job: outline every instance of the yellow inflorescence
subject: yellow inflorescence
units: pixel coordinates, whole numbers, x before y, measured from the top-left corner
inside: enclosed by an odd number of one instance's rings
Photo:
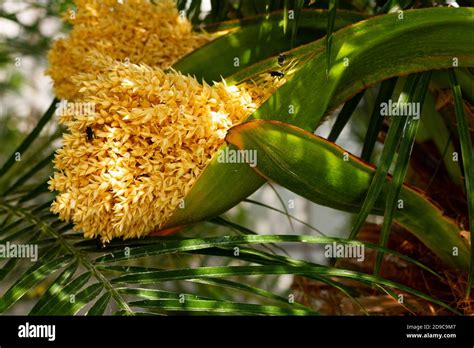
[[[188,19],[180,17],[174,0],[157,0],[153,3],[149,0],[75,0],[77,11],[71,10],[65,13],[65,18],[73,24],[73,28],[68,38],[55,41],[48,55],[49,67],[46,73],[51,76],[54,82],[55,93],[60,99],[75,100],[80,98],[78,86],[73,82],[73,76],[81,72],[99,73],[102,67],[91,59],[87,59],[91,52],[97,51],[114,59],[137,64],[141,63],[166,69],[183,56],[212,39],[209,34],[193,32]]]
[[[62,116],[60,120],[67,125],[69,132],[65,134],[63,147],[58,151],[54,163],[57,170],[49,183],[50,189],[60,191],[52,206],[52,211],[59,214],[61,219],[73,221],[76,229],[82,229],[87,238],[100,236],[104,242],[117,237],[131,238],[145,235],[164,224],[189,192],[197,178],[222,144],[227,130],[242,121],[256,109],[256,100],[260,103],[271,94],[278,84],[269,77],[259,85],[253,83],[237,86],[227,86],[223,81],[212,86],[200,83],[194,78],[175,72],[166,73],[159,68],[140,65],[108,62],[109,69],[92,79],[92,74],[78,76],[83,103],[94,103],[95,111],[87,116],[74,113]]]

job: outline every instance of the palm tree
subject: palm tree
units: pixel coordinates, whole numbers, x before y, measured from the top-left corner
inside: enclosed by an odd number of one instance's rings
[[[38,247],[38,258],[7,257],[0,270],[3,292],[0,303],[1,313],[10,313],[23,304],[21,312],[37,315],[188,313],[282,315],[348,314],[470,314],[470,293],[473,271],[469,232],[474,226],[474,174],[472,142],[472,79],[474,64],[474,10],[459,0],[460,8],[434,7],[431,1],[343,2],[283,1],[211,1],[210,12],[202,13],[202,1],[177,1],[178,10],[183,11],[197,32],[201,27],[213,38],[176,61],[172,69],[210,83],[223,77],[227,86],[256,85],[270,78],[278,83],[245,121],[230,129],[218,151],[257,151],[255,167],[244,163],[223,163],[214,155],[184,198],[184,209],[177,209],[165,224],[143,238],[115,239],[104,245],[83,237],[82,231],[50,211],[56,193],[47,190],[57,141],[66,130],[53,118],[60,99],[55,99],[33,129],[5,159],[0,169],[0,244],[13,248],[23,244]],[[248,198],[260,187],[276,184],[314,203],[354,214],[349,232],[343,237],[329,237],[289,213],[288,207],[271,206]],[[254,231],[225,211],[237,205],[242,213],[259,205],[287,217],[291,224],[302,224],[308,232],[298,236],[273,225],[272,231]],[[359,261],[346,255],[328,254],[327,264],[289,256],[287,246],[314,245],[343,250],[364,250]],[[360,139],[362,152],[353,154],[336,144],[344,128]],[[326,138],[314,134],[320,125],[333,120],[332,129]],[[277,285],[284,275],[294,276],[292,286],[282,290]],[[413,108],[403,115],[405,105]],[[10,59],[17,48],[11,46]],[[53,125],[54,132],[43,131]]]

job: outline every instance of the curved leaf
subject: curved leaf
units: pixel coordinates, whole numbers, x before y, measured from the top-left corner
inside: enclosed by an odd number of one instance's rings
[[[221,313],[236,314],[269,315],[316,315],[316,313],[308,310],[284,308],[268,305],[262,305],[243,303],[238,303],[225,301],[205,300],[195,300],[191,299],[182,301],[171,299],[167,299],[165,300],[147,300],[131,302],[130,304],[132,307],[136,307],[148,309],[156,309],[160,311],[171,312],[169,311],[190,312]]]
[[[456,310],[438,300],[411,288],[379,277],[353,271],[323,266],[317,267],[308,267],[302,266],[298,267],[284,266],[229,266],[225,267],[202,267],[195,269],[187,269],[171,270],[134,274],[130,274],[118,277],[112,280],[115,283],[147,284],[164,281],[189,279],[198,278],[221,277],[244,275],[248,276],[265,274],[275,274],[326,275],[351,279],[368,281],[403,291],[409,293],[434,303],[455,313],[459,314]]]
[[[77,291],[79,291],[89,280],[91,276],[91,272],[86,272],[71,281],[57,292],[55,296],[50,298],[36,313],[38,315],[57,315],[62,314],[61,309],[67,306],[71,298],[71,296],[75,296]]]
[[[345,211],[358,212],[374,175],[375,169],[331,142],[295,127],[274,121],[258,120],[232,128],[227,135],[227,140],[242,149],[257,150],[257,169],[260,174],[275,181],[294,192],[319,204]],[[408,186],[403,186],[400,196],[404,203],[404,208],[397,211],[395,218],[397,222],[416,236],[447,264],[455,268],[469,269],[469,249],[459,234],[460,230],[455,222],[444,215],[440,209],[419,192]],[[390,181],[387,179],[380,195],[375,203],[372,213],[382,215]]]
[[[89,316],[102,316],[105,311],[107,307],[111,297],[111,293],[107,292],[103,294],[89,310],[87,314]]]
[[[376,16],[340,30],[333,34],[332,49],[335,56],[330,73],[327,79],[325,72],[326,60],[324,39],[298,48],[287,54],[292,59],[300,59],[302,65],[249,119],[272,119],[287,122],[307,130],[313,131],[328,112],[355,94],[379,81],[398,76],[435,69],[451,68],[454,57],[458,58],[460,67],[474,67],[474,8],[432,8],[404,11],[404,18],[399,20],[398,13]],[[185,198],[185,209],[177,209],[168,222],[166,228],[193,223],[220,214],[234,206],[252,193],[263,184],[264,180],[256,175],[248,165],[236,163],[221,163],[217,154],[208,165]],[[234,77],[234,81],[238,81],[254,73],[258,73],[270,68],[277,63],[271,58],[241,71]],[[231,151],[236,149],[230,145]]]
[[[60,307],[58,313],[52,313],[52,315],[73,315],[77,314],[80,310],[97,297],[103,289],[103,285],[99,283],[96,283],[89,286],[74,296],[74,300],[66,302],[62,307]]]
[[[62,257],[47,261],[49,262],[35,264],[24,273],[6,292],[0,299],[0,312],[4,312],[8,309],[36,284],[41,281],[43,281],[46,276],[60,269],[68,264],[72,257],[69,255],[63,255]]]
[[[473,238],[474,230],[474,152],[467,117],[464,111],[464,107],[462,97],[461,88],[457,80],[454,70],[449,70],[450,79],[454,97],[456,118],[458,126],[464,172],[466,193],[467,197],[468,212],[470,231],[471,251],[470,270],[466,290],[466,296],[469,297],[471,292],[471,288],[474,278],[474,242]]]
[[[186,56],[176,63],[173,68],[182,72],[210,81],[217,80],[235,73],[244,67],[291,48],[291,42],[283,30],[284,15],[282,11],[277,11],[268,16],[262,15],[242,20],[230,21],[216,24],[211,30],[224,30],[233,29],[230,33],[211,42]],[[328,12],[320,10],[306,10],[301,12],[299,20],[299,33],[296,44],[308,43],[316,38],[324,35]],[[356,13],[341,11],[334,25],[338,29],[366,18],[367,17]]]
[[[67,268],[54,280],[46,291],[29,313],[29,315],[37,315],[40,311],[44,310],[48,303],[52,297],[57,295],[62,289],[65,283],[67,284],[76,271],[78,267],[78,263],[73,263]]]
[[[114,251],[95,260],[95,264],[102,264],[112,262],[128,261],[134,259],[164,254],[176,252],[183,252],[218,247],[229,247],[246,244],[278,243],[287,242],[297,242],[325,244],[337,243],[355,245],[361,245],[368,248],[389,253],[407,261],[413,263],[435,275],[438,276],[436,273],[420,263],[402,254],[377,245],[365,242],[348,240],[339,238],[302,235],[242,235],[240,236],[230,236],[214,237],[199,239],[187,239],[158,243],[150,245],[129,248],[125,250]]]

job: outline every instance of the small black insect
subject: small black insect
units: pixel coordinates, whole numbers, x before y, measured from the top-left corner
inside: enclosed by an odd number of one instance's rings
[[[278,77],[280,78],[285,76],[283,72],[277,71],[271,71],[270,74],[273,77]]]
[[[279,54],[278,59],[278,63],[279,65],[283,65],[287,57],[287,56],[283,54]]]
[[[87,127],[86,130],[86,137],[88,142],[91,142],[95,137],[95,135],[92,128],[91,127]]]
[[[98,250],[102,249],[106,247],[105,243],[103,242],[100,236],[98,236],[98,238],[97,236],[95,240],[96,242],[96,246]]]

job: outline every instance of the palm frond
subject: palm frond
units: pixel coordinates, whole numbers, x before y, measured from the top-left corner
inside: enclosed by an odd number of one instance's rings
[[[463,103],[461,89],[457,81],[454,71],[450,69],[450,78],[454,97],[456,118],[458,126],[464,172],[466,192],[468,205],[468,209],[471,244],[471,265],[466,290],[466,296],[469,297],[471,292],[471,287],[474,280],[474,245],[473,241],[474,227],[474,153],[468,125]]]
[[[431,75],[430,73],[426,73],[421,76],[416,92],[418,94],[413,96],[413,102],[420,106],[418,115],[407,115],[407,122],[400,142],[400,146],[393,174],[391,185],[387,196],[384,219],[380,237],[380,244],[385,247],[388,242],[391,227],[395,212],[399,204],[399,197],[406,174],[408,169],[410,158],[421,117],[424,101]],[[383,253],[378,253],[374,273],[379,274],[383,258]]]

